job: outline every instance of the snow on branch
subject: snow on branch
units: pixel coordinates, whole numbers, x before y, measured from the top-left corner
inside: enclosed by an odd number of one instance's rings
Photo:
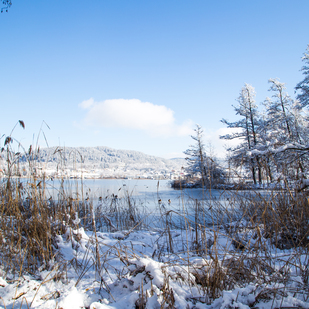
[[[248,151],[247,154],[250,156],[264,155],[272,153],[271,154],[281,153],[290,150],[302,152],[309,151],[309,145],[303,145],[296,143],[289,143],[276,148],[274,147],[268,147],[264,150],[255,149],[253,150]]]

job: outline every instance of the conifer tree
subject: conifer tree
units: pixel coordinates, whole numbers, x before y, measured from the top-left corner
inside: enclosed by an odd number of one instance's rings
[[[305,64],[301,69],[302,72],[303,70],[303,75],[305,75],[305,78],[295,86],[296,91],[300,91],[300,92],[297,96],[297,98],[299,101],[302,107],[305,107],[309,105],[309,46],[308,44],[306,51],[303,56],[302,59]]]
[[[225,174],[224,169],[220,168],[215,157],[206,155],[205,146],[203,142],[203,131],[201,126],[196,125],[195,131],[195,135],[190,136],[196,142],[183,152],[187,155],[186,159],[188,164],[187,171],[190,177],[196,177],[201,179],[201,185],[204,187],[212,187],[221,183],[225,182]]]
[[[256,173],[258,173],[258,180],[260,184],[262,181],[262,175],[260,158],[255,155],[250,155],[248,151],[255,149],[259,142],[259,138],[258,133],[260,118],[255,101],[255,91],[253,86],[246,84],[242,88],[239,96],[237,100],[238,102],[238,106],[234,107],[236,114],[241,116],[241,119],[235,122],[229,122],[225,119],[220,120],[230,128],[234,128],[241,129],[236,133],[220,136],[220,138],[230,140],[236,139],[236,138],[241,140],[241,142],[238,146],[227,149],[232,151],[231,162],[236,167],[244,164],[251,172],[253,182],[256,184],[257,180]]]

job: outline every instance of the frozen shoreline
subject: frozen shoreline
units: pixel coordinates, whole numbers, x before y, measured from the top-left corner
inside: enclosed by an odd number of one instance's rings
[[[301,275],[297,273],[297,269],[292,266],[297,260],[302,263],[306,263],[306,256],[299,255],[295,250],[285,250],[271,249],[268,241],[264,239],[264,243],[273,254],[271,265],[279,275],[281,268],[289,266],[288,274],[289,278],[286,282],[284,277],[278,282],[272,282],[270,277],[268,283],[262,283],[252,276],[252,282],[240,285],[231,283],[232,289],[222,291],[222,296],[218,295],[217,299],[211,299],[211,295],[202,286],[200,282],[205,275],[209,275],[208,270],[214,261],[211,256],[216,252],[219,258],[219,262],[223,271],[230,261],[242,255],[242,251],[237,250],[229,237],[219,231],[217,241],[209,249],[209,253],[201,257],[193,251],[189,251],[182,247],[186,236],[190,239],[194,238],[194,231],[186,233],[182,230],[171,230],[172,248],[161,231],[127,231],[111,233],[105,233],[97,232],[96,238],[93,232],[86,232],[81,228],[76,230],[67,229],[66,233],[57,237],[58,251],[58,257],[44,269],[44,267],[33,276],[28,275],[12,278],[8,275],[0,278],[0,295],[6,308],[27,308],[31,303],[31,308],[89,308],[93,309],[122,308],[161,308],[161,304],[170,305],[174,308],[249,308],[253,306],[257,308],[294,307],[309,308],[307,288],[302,287]],[[257,245],[255,241],[251,241],[247,259],[256,257],[252,248]],[[98,244],[102,262],[100,267],[96,262],[96,244]],[[208,239],[214,239],[214,231],[207,228],[206,232]]]

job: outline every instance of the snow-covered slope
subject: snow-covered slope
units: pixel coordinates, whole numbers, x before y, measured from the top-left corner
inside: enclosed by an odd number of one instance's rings
[[[186,164],[185,160],[181,158],[171,159],[166,159],[145,154],[144,153],[130,150],[118,150],[102,146],[96,147],[68,147],[64,148],[54,147],[41,149],[35,157],[43,170],[49,174],[64,170],[72,176],[81,172],[88,174],[88,176],[99,177],[158,177],[169,178],[173,175],[179,175],[182,167]],[[26,161],[25,156],[23,161]]]

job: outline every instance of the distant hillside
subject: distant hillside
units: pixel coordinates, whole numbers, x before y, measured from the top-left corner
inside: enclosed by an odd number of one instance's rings
[[[90,174],[96,174],[96,177],[107,177],[120,176],[135,177],[139,175],[143,177],[150,177],[153,175],[169,175],[173,173],[179,174],[182,166],[186,164],[185,160],[181,158],[169,159],[162,158],[145,154],[141,152],[128,150],[119,150],[101,146],[96,147],[67,147],[62,149],[54,147],[40,149],[37,160],[45,171],[49,171],[49,175],[53,171],[64,169],[69,170],[72,172],[82,170]]]

